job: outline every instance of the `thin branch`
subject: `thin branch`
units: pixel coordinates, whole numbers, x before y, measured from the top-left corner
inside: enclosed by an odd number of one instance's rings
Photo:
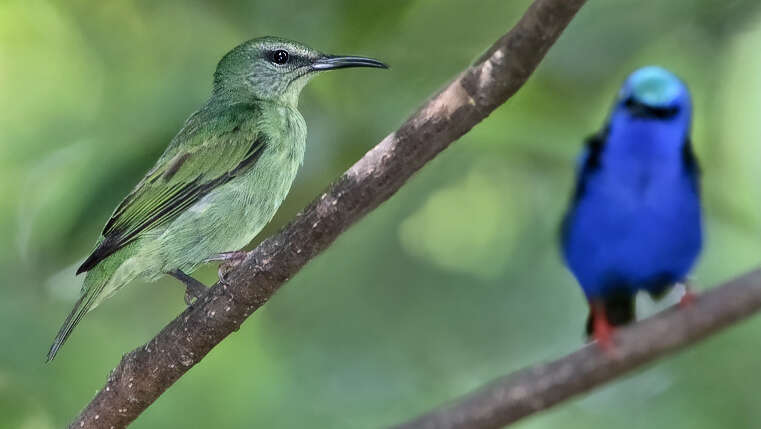
[[[473,392],[455,400],[451,404],[423,415],[409,422],[396,426],[395,429],[481,429],[502,427],[615,379],[634,369],[696,342],[761,310],[761,270],[755,270],[703,294],[688,308],[672,308],[643,321],[621,330],[614,336],[615,353],[604,353],[595,345],[590,345],[552,362],[524,369],[496,380]]]
[[[125,355],[109,377],[106,384],[70,426],[74,428],[93,427],[122,428],[135,419],[169,387],[229,334],[239,329],[241,323],[268,300],[276,290],[320,252],[327,248],[341,233],[396,192],[412,174],[478,123],[516,92],[529,77],[585,0],[535,0],[514,28],[497,41],[486,53],[416,112],[395,132],[386,137],[336,181],[327,192],[313,202],[285,228],[250,252],[242,263],[228,274],[225,283],[215,284],[205,297],[182,313],[145,345]]]

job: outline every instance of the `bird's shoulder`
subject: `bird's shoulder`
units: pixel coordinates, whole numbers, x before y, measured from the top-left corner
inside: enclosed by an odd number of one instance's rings
[[[228,141],[229,137],[238,138],[254,138],[261,131],[257,125],[262,121],[264,108],[258,103],[247,103],[221,104],[220,105],[209,103],[188,117],[179,131],[173,138],[163,153],[156,162],[154,169],[159,168],[179,153],[191,151],[199,146],[219,144],[223,144]]]

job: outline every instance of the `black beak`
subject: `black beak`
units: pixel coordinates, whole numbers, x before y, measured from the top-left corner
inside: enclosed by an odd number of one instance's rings
[[[322,71],[356,67],[367,67],[388,69],[387,65],[377,60],[371,58],[355,56],[341,56],[327,55],[314,62],[311,67],[313,71]]]

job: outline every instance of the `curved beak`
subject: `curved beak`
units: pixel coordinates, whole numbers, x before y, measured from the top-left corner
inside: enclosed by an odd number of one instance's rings
[[[371,58],[355,56],[346,56],[326,55],[313,63],[311,67],[313,71],[322,71],[356,67],[367,67],[388,69],[387,65],[377,60]]]

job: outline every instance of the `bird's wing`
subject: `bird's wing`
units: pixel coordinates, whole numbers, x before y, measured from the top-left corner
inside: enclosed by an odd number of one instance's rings
[[[693,151],[691,138],[687,137],[682,147],[682,159],[683,167],[690,180],[691,183],[696,193],[700,194],[700,180],[701,170],[700,165]]]
[[[101,261],[144,233],[173,220],[212,190],[249,170],[261,155],[266,145],[265,135],[255,129],[259,112],[253,108],[238,107],[215,115],[199,124],[186,124],[185,128],[191,127],[191,132],[181,131],[156,164],[120,204],[107,223],[102,233],[102,238],[94,251],[77,270],[77,274],[90,270]],[[177,144],[177,139],[186,139],[181,144]]]
[[[579,159],[577,170],[577,181],[573,196],[573,203],[577,202],[583,196],[589,175],[600,167],[601,159],[608,131],[604,129],[603,131],[587,138],[585,143],[585,147],[583,152]]]
[[[586,139],[584,149],[577,162],[575,186],[565,214],[561,222],[559,235],[561,243],[565,241],[567,237],[570,219],[574,212],[574,208],[584,194],[590,174],[591,174],[600,167],[601,158],[608,132],[608,130],[604,129]]]

